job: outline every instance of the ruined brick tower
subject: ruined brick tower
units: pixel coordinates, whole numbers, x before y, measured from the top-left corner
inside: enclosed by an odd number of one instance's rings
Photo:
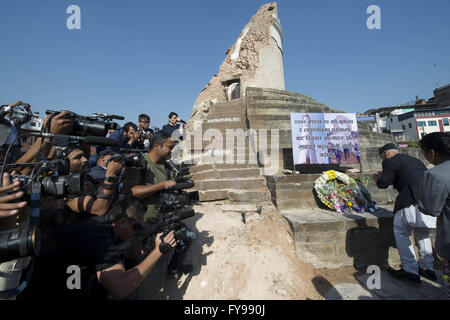
[[[200,93],[195,101],[191,117],[188,123],[187,137],[180,146],[182,150],[181,161],[189,166],[202,201],[227,200],[232,202],[257,203],[271,202],[280,207],[316,207],[312,189],[313,182],[321,171],[332,169],[341,170],[334,165],[310,165],[300,170],[302,174],[295,177],[283,175],[283,169],[293,169],[290,114],[303,112],[320,113],[340,112],[299,93],[285,91],[283,60],[283,35],[276,2],[263,5],[244,28],[237,40],[226,52],[226,57],[219,70]],[[394,140],[388,135],[376,133],[365,123],[358,123],[361,146],[362,171],[378,170],[380,166],[377,150],[378,145]],[[297,189],[289,193],[286,189]]]
[[[205,88],[201,91],[194,104],[194,109],[209,101],[226,101],[244,96],[247,87],[256,87],[269,88],[281,90],[285,90],[283,64],[283,53],[282,49],[283,41],[283,35],[278,15],[276,3],[271,3],[263,5],[244,28],[236,42],[226,52],[227,55],[220,68],[218,73],[214,75]]]

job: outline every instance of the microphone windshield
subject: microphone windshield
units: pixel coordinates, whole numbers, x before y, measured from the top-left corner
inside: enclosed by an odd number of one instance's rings
[[[172,222],[178,222],[185,219],[189,218],[195,215],[195,211],[190,207],[186,207],[182,209],[173,213],[167,221]]]
[[[170,188],[170,189],[175,190],[180,190],[193,188],[195,185],[195,184],[192,180],[188,180],[186,181],[177,183]]]

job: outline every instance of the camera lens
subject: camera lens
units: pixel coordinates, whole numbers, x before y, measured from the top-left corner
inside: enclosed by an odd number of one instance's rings
[[[41,238],[40,233],[38,227],[34,226],[20,230],[12,230],[6,231],[0,234],[0,262],[8,261],[22,257],[28,256],[32,255],[35,256],[39,255],[41,244]]]

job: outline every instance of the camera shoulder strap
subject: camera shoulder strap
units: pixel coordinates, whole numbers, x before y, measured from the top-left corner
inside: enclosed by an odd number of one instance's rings
[[[4,291],[0,291],[0,299],[7,299],[18,295],[19,294],[26,288],[30,281],[34,270],[35,258],[36,257],[32,257],[31,265],[25,279],[20,285],[15,288],[6,290]]]

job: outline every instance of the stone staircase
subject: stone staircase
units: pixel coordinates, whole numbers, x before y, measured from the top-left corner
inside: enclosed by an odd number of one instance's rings
[[[202,160],[189,168],[189,172],[196,185],[194,189],[199,192],[200,201],[228,200],[233,203],[253,203],[270,202],[270,193],[266,185],[266,180],[261,174],[261,170],[258,165],[257,158],[249,141],[249,137],[245,135],[248,129],[245,105],[243,98],[226,102],[220,102],[212,106],[202,124],[202,135],[211,138],[208,142],[203,140],[200,151],[203,156]],[[222,140],[217,140],[215,133],[222,135]],[[236,137],[231,136],[236,133]],[[195,152],[192,147],[191,152]],[[215,146],[214,141],[218,142]]]

